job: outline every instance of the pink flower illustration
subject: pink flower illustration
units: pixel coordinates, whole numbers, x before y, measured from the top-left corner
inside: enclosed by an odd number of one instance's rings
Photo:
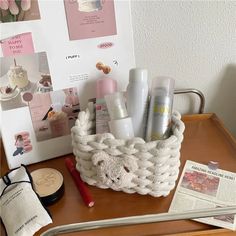
[[[8,0],[0,0],[0,8],[4,10],[7,10],[9,8],[9,4]]]
[[[19,14],[19,9],[15,1],[16,0],[8,0],[9,4],[9,9],[12,15],[16,15]]]
[[[30,9],[31,5],[31,0],[21,0],[21,6],[22,10],[26,11]]]

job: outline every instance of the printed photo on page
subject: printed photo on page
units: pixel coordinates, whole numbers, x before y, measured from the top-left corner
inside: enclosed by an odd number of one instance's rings
[[[39,10],[38,1],[36,0],[1,0],[0,3],[0,23],[11,23],[25,21],[35,20],[40,19],[40,14]]]
[[[192,210],[196,209],[217,208],[234,205],[236,204],[235,192],[236,188],[236,173],[220,169],[212,169],[207,165],[187,160],[182,173],[177,187],[168,212],[178,212]],[[217,226],[222,227],[233,230],[236,230],[236,215],[232,214],[227,214],[214,217],[209,217],[194,219],[196,221]]]
[[[46,52],[39,52],[41,53],[26,54],[14,56],[4,57],[0,58],[0,64],[1,68],[0,77],[0,99],[1,107],[3,111],[11,109],[15,109],[20,107],[27,106],[30,98],[34,93],[42,93],[49,92],[53,90],[50,73],[48,65]]]
[[[33,148],[30,138],[30,136],[29,132],[25,131],[20,131],[22,132],[17,132],[14,136],[14,143],[15,149],[13,153],[12,152],[13,157],[25,155],[23,154],[26,153],[30,152]]]
[[[29,108],[36,138],[37,141],[42,141],[58,137],[70,135],[70,130],[74,125],[80,110],[78,91],[77,87],[73,87],[48,93],[35,93],[32,98],[29,102]]]
[[[115,13],[114,2],[113,0],[77,0],[72,1],[64,0],[67,22],[69,36],[70,40],[76,40],[92,38],[108,36],[115,35],[117,34]]]

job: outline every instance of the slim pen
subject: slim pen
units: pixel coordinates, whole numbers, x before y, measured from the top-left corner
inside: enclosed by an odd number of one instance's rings
[[[86,206],[90,207],[94,206],[94,202],[88,189],[84,182],[83,182],[77,169],[76,168],[74,163],[71,158],[66,158],[65,161],[66,166],[72,176],[77,187]]]

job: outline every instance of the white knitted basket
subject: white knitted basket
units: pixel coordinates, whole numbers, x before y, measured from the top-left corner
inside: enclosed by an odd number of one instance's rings
[[[111,133],[97,134],[93,134],[95,123],[95,117],[93,105],[90,104],[86,110],[80,112],[76,121],[75,126],[71,129],[72,137],[73,152],[76,158],[77,163],[76,167],[80,174],[82,179],[90,185],[94,185],[100,188],[110,188],[117,191],[122,191],[129,193],[149,194],[155,197],[167,196],[175,186],[175,182],[178,176],[180,163],[180,153],[181,143],[183,139],[183,134],[185,127],[178,112],[174,112],[172,116],[172,134],[168,139],[149,142],[147,144],[142,138],[135,138],[128,140],[124,140],[116,139]]]

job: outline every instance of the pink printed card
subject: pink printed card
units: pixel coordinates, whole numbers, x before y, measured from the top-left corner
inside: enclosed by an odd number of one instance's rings
[[[34,47],[33,45],[32,34],[29,32],[21,34],[20,34],[13,37],[2,40],[1,41],[1,46],[3,54],[4,57],[9,56],[22,55],[26,54],[30,54],[34,53]]]
[[[89,0],[91,1],[84,0],[70,1],[64,0],[69,36],[70,40],[76,40],[92,38],[108,36],[117,34],[115,13],[114,2],[113,0]]]

